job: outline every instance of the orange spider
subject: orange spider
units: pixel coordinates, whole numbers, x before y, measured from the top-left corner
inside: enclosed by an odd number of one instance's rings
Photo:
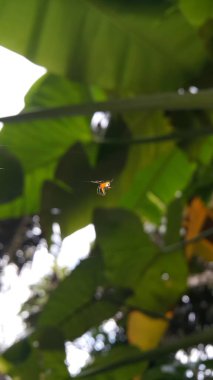
[[[114,180],[112,179],[110,180],[101,180],[91,181],[89,182],[98,184],[97,190],[97,194],[103,196],[105,196],[108,190],[111,189],[111,182]]]

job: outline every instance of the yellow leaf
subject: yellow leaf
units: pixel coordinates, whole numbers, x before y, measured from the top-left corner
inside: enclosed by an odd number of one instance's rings
[[[206,230],[213,227],[213,214],[212,210],[208,209],[204,204],[200,198],[196,197],[192,201],[190,205],[187,209],[185,218],[186,236],[186,241],[194,238],[201,233]],[[196,255],[202,256],[205,260],[212,261],[213,259],[213,246],[212,239],[211,237],[205,238],[194,243],[187,245],[185,250],[187,258],[190,259]]]
[[[134,345],[138,347],[142,350],[148,350],[156,347],[160,341],[162,336],[166,330],[168,326],[168,321],[162,318],[152,318],[138,311],[133,311],[129,313],[127,324],[127,334],[129,343]]]

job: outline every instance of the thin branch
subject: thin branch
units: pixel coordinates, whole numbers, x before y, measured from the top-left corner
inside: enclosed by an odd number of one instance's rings
[[[186,349],[201,343],[203,344],[212,343],[213,339],[213,329],[211,328],[198,333],[192,334],[189,336],[184,337],[180,339],[176,339],[172,342],[152,350],[146,351],[134,357],[128,358],[109,364],[105,366],[88,369],[83,370],[79,376],[75,377],[76,379],[80,378],[84,378],[88,376],[95,375],[108,372],[119,368],[131,365],[148,360],[155,360],[167,355],[177,352],[180,349]]]
[[[161,249],[165,253],[169,253],[175,251],[184,247],[188,245],[193,244],[203,239],[213,235],[213,227],[203,231],[199,234],[198,234],[194,237],[190,239],[186,240],[179,241],[170,245],[167,246]]]
[[[107,145],[130,145],[139,144],[156,143],[160,143],[164,142],[173,141],[189,140],[198,138],[206,136],[213,135],[213,128],[210,127],[205,129],[188,131],[184,131],[184,133],[172,133],[161,135],[157,135],[141,137],[137,137],[130,139],[126,139],[100,138],[96,137],[94,140],[94,143],[102,144]]]
[[[146,110],[160,109],[173,111],[172,110],[213,109],[213,89],[199,91],[197,94],[192,94],[187,92],[181,95],[176,92],[145,95],[124,99],[119,99],[103,102],[97,102],[81,104],[77,104],[45,109],[39,109],[29,112],[24,112],[17,115],[0,118],[0,121],[4,123],[15,123],[43,119],[53,119],[68,116],[87,115],[91,115],[98,111],[107,112],[123,112],[137,110],[141,111]]]
[[[141,144],[154,143],[158,143],[170,141],[175,141],[180,139],[180,135],[176,133],[171,133],[169,134],[161,135],[157,135],[141,137],[140,136],[128,139],[119,138],[114,139],[114,138],[104,138],[95,137],[93,141],[94,143],[106,145],[132,145]],[[212,128],[212,132],[213,134],[213,130]]]

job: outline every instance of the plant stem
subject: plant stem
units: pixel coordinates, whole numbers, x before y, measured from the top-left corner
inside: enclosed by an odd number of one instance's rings
[[[153,359],[155,360],[167,355],[177,352],[180,349],[186,349],[201,343],[203,344],[212,343],[213,339],[213,328],[211,328],[198,333],[192,334],[188,336],[182,338],[161,346],[155,349],[144,352],[134,357],[127,359],[118,361],[105,366],[88,369],[86,369],[78,376],[75,378],[84,378],[88,376],[95,375],[109,371],[113,370],[140,362]]]
[[[117,99],[104,102],[99,102],[80,104],[69,105],[60,107],[44,109],[40,109],[29,112],[24,112],[17,115],[0,118],[0,121],[4,123],[12,123],[23,122],[41,119],[48,119],[68,116],[87,115],[91,115],[98,111],[107,112],[118,112],[150,110],[156,109],[169,110],[174,110],[213,109],[213,89],[199,91],[197,94],[192,94],[187,92],[181,95],[176,92],[170,93],[166,93],[143,95],[125,99]]]
[[[174,243],[162,248],[163,253],[168,253],[176,251],[188,245],[193,244],[201,240],[213,235],[213,227],[203,231],[192,238],[187,240],[177,241],[179,242]]]
[[[173,141],[179,141],[184,140],[184,141],[194,139],[211,135],[213,135],[213,127],[197,130],[185,131],[181,133],[172,133],[161,135],[157,135],[140,137],[136,137],[128,139],[124,139],[102,138],[95,138],[94,143],[102,144],[107,145],[129,145],[142,144],[157,143],[161,143]]]

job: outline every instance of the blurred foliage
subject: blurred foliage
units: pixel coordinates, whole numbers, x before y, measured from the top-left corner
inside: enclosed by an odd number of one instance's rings
[[[88,258],[81,262],[71,273],[58,275],[57,269],[50,278],[34,291],[34,295],[25,306],[29,313],[25,338],[17,342],[3,353],[0,362],[1,375],[8,373],[16,380],[70,379],[65,363],[64,342],[74,341],[89,331],[97,340],[104,321],[113,318],[119,329],[113,343],[108,337],[99,353],[94,347],[90,351],[93,360],[78,376],[96,380],[137,379],[178,379],[187,377],[187,367],[176,361],[174,354],[180,349],[188,332],[196,332],[212,325],[213,318],[211,302],[212,284],[205,272],[212,272],[212,237],[203,235],[212,228],[212,182],[213,138],[212,111],[204,109],[167,111],[167,105],[163,97],[164,92],[170,91],[183,97],[189,90],[188,106],[193,103],[194,92],[212,85],[213,9],[211,1],[174,0],[148,1],[46,0],[0,0],[0,43],[47,68],[48,73],[33,85],[26,97],[24,112],[91,103],[133,97],[139,94],[150,94],[149,106],[155,94],[160,94],[161,108],[141,111],[137,104],[132,112],[114,112],[106,114],[108,126],[90,121],[93,115],[85,116],[83,111],[73,117],[65,115],[46,118],[7,122],[0,134],[0,162],[2,182],[0,192],[0,226],[1,258],[6,254],[21,268],[33,255],[33,251],[43,237],[50,243],[53,222],[59,223],[63,237],[90,223],[95,225],[96,240]],[[112,188],[105,197],[98,197],[95,186],[90,180],[112,180]],[[172,351],[165,351],[165,357],[160,359],[159,347],[165,348],[174,335],[178,339]],[[212,341],[212,328],[209,328],[209,338],[200,338],[199,344]],[[152,137],[152,142],[142,144],[138,139]],[[159,141],[159,137],[170,134],[173,138]],[[198,138],[198,134],[207,128],[208,134]],[[210,370],[213,363],[209,360],[205,367]],[[192,280],[197,281],[197,287],[192,289]],[[203,294],[194,292],[202,287]],[[177,133],[181,133],[181,139],[176,138]]]

